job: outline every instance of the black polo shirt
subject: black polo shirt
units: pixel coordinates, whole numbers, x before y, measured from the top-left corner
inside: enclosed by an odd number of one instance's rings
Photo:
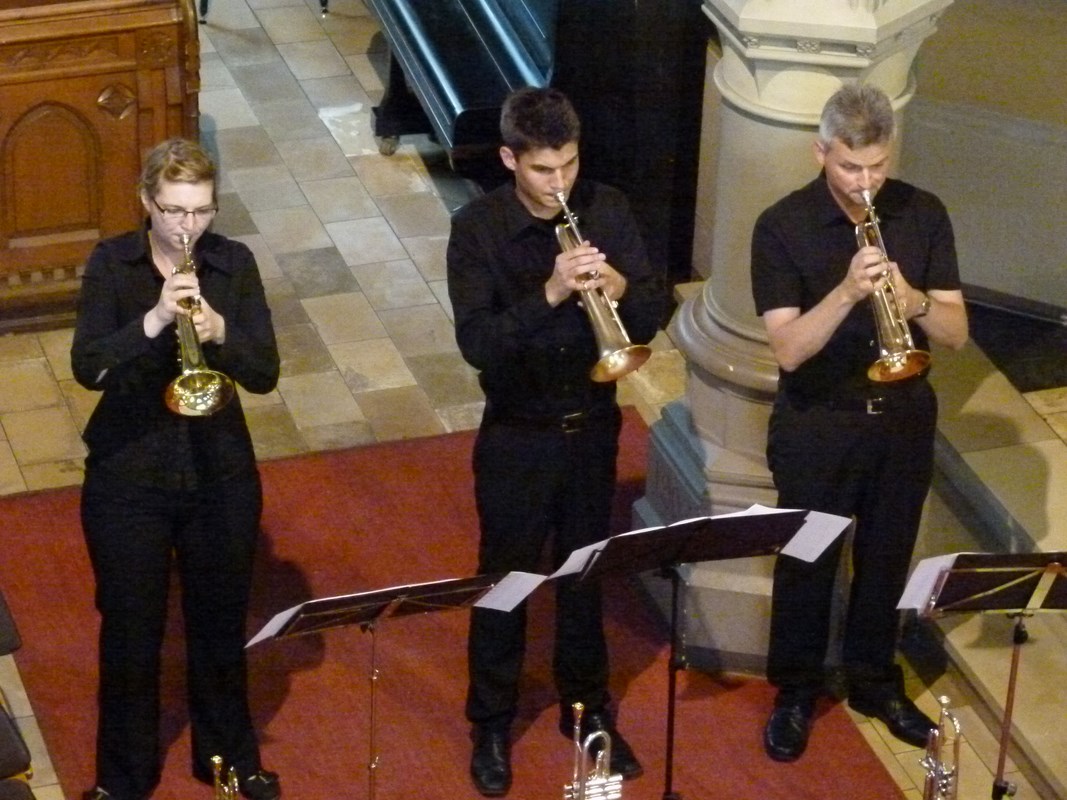
[[[796,307],[804,314],[843,280],[858,246],[855,227],[831,195],[824,172],[815,180],[769,207],[759,216],[753,232],[751,254],[752,291],[758,315],[777,308]],[[952,228],[946,209],[936,196],[899,180],[888,179],[873,201],[889,259],[896,261],[909,285],[921,290],[959,290],[960,282]],[[870,383],[865,371],[880,356],[871,302],[858,302],[822,349],[792,372],[781,371],[779,388],[802,397],[834,397],[848,392],[865,395]],[[926,334],[916,325],[910,326],[917,349],[928,349]]]
[[[479,380],[494,414],[545,417],[604,408],[614,403],[614,383],[594,383],[588,376],[599,356],[592,327],[575,294],[554,308],[547,302],[544,289],[560,250],[554,227],[562,219],[544,220],[532,216],[519,200],[512,182],[472,200],[453,217],[447,256],[449,294],[454,313],[457,342],[466,361],[480,371]],[[652,269],[627,200],[619,190],[590,181],[577,182],[568,204],[578,219],[581,234],[606,255],[608,263],[627,278],[627,289],[617,308],[620,317],[633,343],[649,343],[658,329],[665,300],[658,276]]]

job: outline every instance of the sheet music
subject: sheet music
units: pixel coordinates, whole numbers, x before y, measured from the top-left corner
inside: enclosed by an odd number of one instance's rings
[[[767,507],[760,504],[755,504],[742,511],[720,514],[713,517],[700,517],[673,524],[682,524],[686,522],[695,521],[702,519],[717,519],[755,515],[795,512],[801,509],[777,508]]]
[[[926,609],[935,590],[939,579],[943,572],[951,568],[958,554],[954,553],[922,559],[914,570],[897,605],[898,610],[914,609],[921,611]]]
[[[260,642],[274,637],[300,610],[304,604],[303,603],[278,613],[272,617],[264,627],[248,641],[245,647],[247,649]]]
[[[853,521],[849,518],[817,511],[809,511],[801,528],[779,552],[809,562],[814,562],[843,532]]]
[[[514,571],[507,574],[477,601],[474,606],[510,612],[525,599],[548,578],[544,575]]]
[[[588,563],[605,547],[607,540],[602,540],[595,543],[574,550],[560,567],[548,577],[553,579],[581,572]]]
[[[511,611],[525,599],[544,582],[566,576],[585,572],[593,564],[612,538],[624,538],[677,527],[682,530],[698,522],[716,519],[793,512],[798,510],[773,508],[754,504],[747,509],[713,516],[701,516],[678,521],[665,526],[652,526],[625,532],[574,550],[557,570],[548,576],[522,572],[511,572],[503,578],[473,605],[503,611]],[[851,523],[851,519],[813,511],[808,512],[800,531],[793,537],[794,541],[806,531],[805,540],[797,548],[804,560],[813,560]]]

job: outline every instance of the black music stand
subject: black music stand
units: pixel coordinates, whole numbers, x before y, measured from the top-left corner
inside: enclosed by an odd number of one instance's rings
[[[594,552],[580,573],[579,581],[657,570],[671,579],[670,652],[668,667],[668,705],[667,716],[664,800],[681,800],[681,796],[672,789],[675,722],[675,703],[677,671],[685,668],[684,658],[680,656],[678,644],[678,603],[680,580],[678,569],[682,564],[775,554],[803,527],[812,512],[801,510],[777,511],[769,508],[766,513],[748,513],[699,518],[657,528],[651,528],[612,537],[604,542],[604,547]],[[842,523],[835,537],[848,526],[849,519],[837,518]]]
[[[1041,611],[1063,611],[1067,609],[1067,552],[1052,553],[1000,554],[961,553],[956,555],[946,567],[940,569],[926,605],[919,613],[926,618],[936,618],[953,612],[1000,613],[1014,619],[1012,657],[1001,731],[997,770],[992,789],[992,800],[1014,795],[1016,787],[1003,778],[1010,735],[1011,723],[1021,646],[1029,638],[1023,619]]]
[[[481,575],[475,577],[452,579],[416,584],[308,601],[275,615],[245,646],[249,647],[264,641],[315,633],[343,626],[358,625],[372,636],[371,651],[370,686],[368,788],[370,800],[376,798],[376,774],[379,763],[376,742],[376,687],[378,679],[376,626],[386,619],[438,611],[461,609],[471,606],[500,579],[501,575]]]

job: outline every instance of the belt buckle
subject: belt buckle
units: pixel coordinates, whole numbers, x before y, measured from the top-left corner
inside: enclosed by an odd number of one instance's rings
[[[879,415],[884,413],[883,404],[886,398],[882,397],[868,397],[866,400],[866,413],[869,415]]]
[[[587,412],[581,411],[564,414],[561,420],[561,431],[566,434],[580,431]]]

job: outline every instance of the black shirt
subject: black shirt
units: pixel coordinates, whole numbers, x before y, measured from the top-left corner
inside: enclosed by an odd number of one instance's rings
[[[248,474],[255,469],[254,453],[238,396],[211,417],[186,418],[169,411],[162,400],[166,386],[182,371],[174,323],[152,339],[143,330],[143,316],[157,303],[164,281],[151,260],[145,229],[101,241],[90,254],[82,284],[71,356],[74,377],[85,388],[104,392],[83,434],[89,450],[87,469],[102,469],[138,485],[170,489],[191,489],[206,481],[215,481]],[[224,344],[209,342],[200,346],[208,367],[223,372],[252,393],[267,393],[275,387],[279,373],[279,358],[269,311],[254,256],[245,245],[208,232],[197,241],[193,259],[199,264],[200,294],[227,321]]]
[[[555,235],[556,220],[540,220],[529,213],[518,198],[513,184],[509,183],[471,201],[454,215],[447,252],[448,288],[454,312],[457,341],[464,358],[480,372],[480,382],[487,399],[487,415],[553,416],[608,407],[614,402],[614,383],[594,383],[588,376],[599,356],[592,328],[576,293],[554,308],[546,301],[544,285],[551,275],[560,248]],[[621,192],[602,184],[582,180],[575,185],[568,204],[577,218],[582,235],[607,256],[608,263],[627,278],[627,288],[616,309],[632,342],[649,343],[659,327],[664,298],[658,277],[652,270],[627,200]]]
[[[805,314],[843,280],[858,246],[854,225],[832,197],[824,172],[809,184],[783,198],[759,215],[752,237],[752,287],[757,313],[794,306]],[[960,282],[952,228],[946,209],[937,197],[902,181],[888,179],[873,201],[889,259],[896,262],[908,284],[920,290],[959,290]],[[779,388],[804,397],[838,396],[842,393],[866,393],[868,386],[867,369],[879,356],[876,327],[871,302],[858,302],[822,349],[792,372],[781,371]],[[926,334],[917,325],[910,326],[916,348],[928,349]]]

